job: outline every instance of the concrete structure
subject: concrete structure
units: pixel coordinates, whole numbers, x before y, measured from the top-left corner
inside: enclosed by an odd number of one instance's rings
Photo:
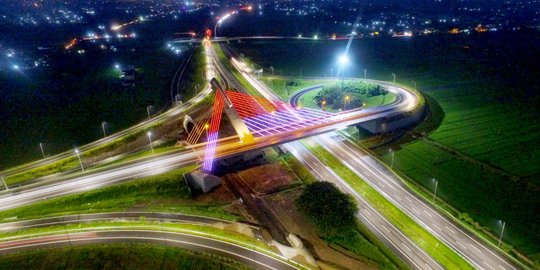
[[[208,174],[198,170],[196,170],[191,172],[184,175],[184,178],[192,194],[195,191],[199,190],[205,193],[209,192],[213,188],[219,185],[221,182],[220,178],[216,176]]]

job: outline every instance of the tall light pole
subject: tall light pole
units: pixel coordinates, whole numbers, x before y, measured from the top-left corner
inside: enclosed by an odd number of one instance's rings
[[[84,167],[82,161],[81,157],[80,156],[80,151],[76,148],[75,147],[75,152],[78,158],[82,172],[85,173]]]
[[[40,142],[39,144],[43,158],[45,158],[45,152],[44,154],[43,144]]]
[[[207,124],[209,123],[205,124],[204,128],[205,127],[206,134],[206,138],[208,141],[208,136],[209,124]]]
[[[391,168],[393,169],[394,160],[394,156],[395,152],[393,149],[389,149],[389,150],[391,154]]]
[[[325,110],[326,101],[324,100],[321,102],[323,110]]]
[[[367,69],[364,69],[364,79],[367,79]]]
[[[9,190],[8,186],[5,181],[5,178],[2,176],[0,176],[2,180],[4,186],[6,190]]]
[[[417,83],[414,79],[413,81],[414,85],[414,89],[417,90]]]
[[[148,119],[150,119],[150,110],[152,106],[150,105],[147,106],[147,111]]]
[[[345,104],[344,109],[347,110],[347,105],[350,99],[351,98],[347,95],[346,97],[345,95]]]
[[[104,137],[104,138],[107,137],[105,125],[106,125],[106,122],[102,122],[101,126],[102,124],[102,129]]]
[[[392,73],[393,77],[393,81],[395,84],[396,80],[396,74],[394,73]]]
[[[499,223],[502,223],[502,228],[500,236],[498,242],[498,246],[500,246],[504,232],[506,223],[505,222],[505,221],[500,220]]]
[[[151,136],[152,138],[152,134],[149,130],[149,132],[147,132],[147,134],[149,141],[151,149],[152,155],[154,154],[153,143],[152,145],[152,140]]]
[[[349,59],[347,55],[345,54],[344,54],[340,56],[339,61],[341,71],[342,81],[342,90],[344,89],[344,85],[345,69],[346,65],[349,63]]]
[[[437,181],[434,177],[432,180],[433,183],[434,181],[434,188],[432,200],[433,204],[435,202],[437,190],[438,184],[438,179]]]

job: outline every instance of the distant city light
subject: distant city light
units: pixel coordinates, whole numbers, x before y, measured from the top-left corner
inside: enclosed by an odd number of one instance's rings
[[[15,64],[11,67],[15,70],[20,70],[20,66],[16,64]]]

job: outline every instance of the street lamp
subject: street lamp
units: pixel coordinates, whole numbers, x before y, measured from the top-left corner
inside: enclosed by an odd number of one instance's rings
[[[498,221],[501,225],[502,223],[502,228],[500,236],[498,242],[498,246],[500,246],[504,232],[506,223],[505,222],[505,221],[500,220]]]
[[[105,125],[106,125],[106,122],[102,122],[101,125],[102,125],[102,129],[104,137],[104,138],[107,137]]]
[[[147,134],[149,141],[151,149],[152,155],[154,154],[154,151],[152,143],[152,137],[151,139],[152,135],[152,134],[149,130],[149,132],[147,132]]]
[[[347,106],[350,99],[351,98],[347,95],[346,97],[345,95],[345,107],[344,105],[345,109],[346,110],[347,110]]]
[[[394,160],[394,156],[395,152],[394,150],[390,148],[389,150],[391,154],[391,168],[393,169]]]
[[[150,110],[152,106],[150,105],[147,106],[147,111],[148,119],[150,119]]]
[[[43,158],[45,158],[45,152],[44,154],[43,144],[40,142],[39,144]]]
[[[84,167],[82,161],[81,157],[80,156],[80,151],[76,148],[75,147],[75,152],[78,158],[82,172],[85,173]]]
[[[393,81],[395,84],[396,80],[396,74],[394,73],[392,73],[393,77]]]
[[[367,79],[367,69],[364,69],[364,79]]]
[[[342,81],[342,91],[344,87],[344,83],[345,69],[346,65],[349,63],[349,59],[347,55],[346,54],[342,54],[339,58],[339,62],[341,71]]]
[[[0,176],[2,180],[4,186],[6,190],[10,190],[9,189],[5,181],[5,178],[2,176]]]
[[[321,102],[323,110],[325,110],[326,101],[324,100]]]
[[[438,185],[438,179],[437,181],[434,177],[432,180],[433,183],[434,181],[434,188],[432,202],[434,203],[436,198],[436,194]]]
[[[208,135],[209,125],[207,122],[204,127],[206,131],[206,137],[208,141]]]

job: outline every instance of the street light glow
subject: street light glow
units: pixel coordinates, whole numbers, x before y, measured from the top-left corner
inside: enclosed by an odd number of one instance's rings
[[[345,65],[349,63],[349,59],[347,55],[345,54],[344,54],[339,57],[339,61],[340,65],[344,66]]]

